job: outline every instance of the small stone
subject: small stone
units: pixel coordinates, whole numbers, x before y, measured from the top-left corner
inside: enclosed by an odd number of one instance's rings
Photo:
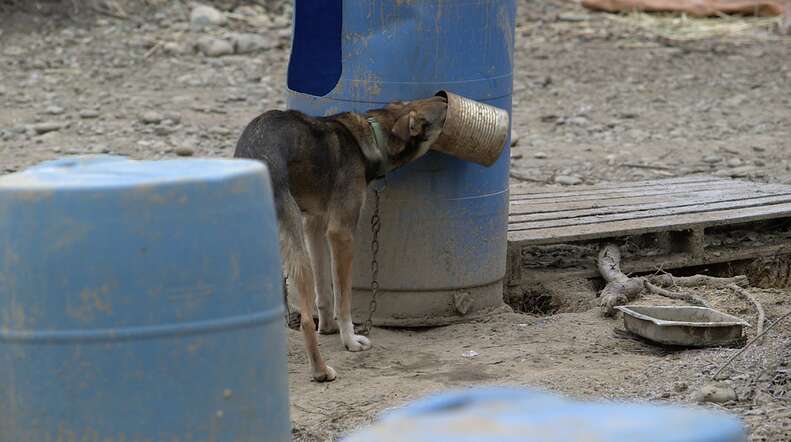
[[[576,117],[572,117],[565,120],[565,123],[571,125],[582,126],[586,125],[589,123],[589,119],[583,116],[574,116]]]
[[[168,42],[163,45],[163,49],[167,54],[174,55],[181,55],[186,53],[187,51],[184,45],[174,42]]]
[[[733,387],[725,383],[708,383],[699,390],[693,393],[692,397],[695,402],[702,403],[708,402],[715,403],[723,403],[738,400],[737,395]]]
[[[462,356],[466,358],[471,358],[476,357],[480,354],[479,353],[473,350],[469,350],[462,353]]]
[[[227,128],[220,126],[216,126],[209,129],[209,132],[213,134],[224,136],[230,135],[231,134],[231,130]]]
[[[711,155],[707,155],[703,157],[702,161],[706,163],[711,164],[718,163],[722,161],[722,157],[712,154]]]
[[[745,163],[739,158],[732,158],[727,161],[727,166],[732,168],[741,166]]]
[[[178,147],[173,151],[177,154],[176,155],[184,157],[191,156],[195,155],[194,154],[194,150],[192,148],[188,147]]]
[[[238,54],[245,54],[273,48],[277,46],[277,42],[262,35],[251,33],[239,33],[237,34],[232,34],[230,37],[234,50]]]
[[[226,399],[228,399],[232,397],[232,390],[230,389],[224,389],[223,393],[223,397]]]
[[[568,22],[584,22],[590,20],[590,16],[584,14],[566,13],[562,13],[557,16],[557,21]]]
[[[65,109],[62,107],[54,105],[51,105],[46,108],[45,113],[51,115],[60,115],[64,113]]]
[[[732,178],[741,178],[748,177],[752,174],[756,172],[755,168],[751,166],[741,166],[730,169],[729,174]]]
[[[140,117],[140,121],[145,124],[158,124],[164,119],[163,115],[155,111],[145,111]]]
[[[41,135],[49,132],[58,131],[65,127],[67,124],[60,122],[50,121],[48,122],[43,122],[32,125],[31,127],[35,133]]]
[[[511,129],[510,136],[510,144],[512,147],[518,145],[518,144],[520,140],[520,135],[513,129]]]
[[[675,392],[680,393],[681,393],[688,390],[688,384],[684,382],[678,382],[674,384],[673,388]]]
[[[765,161],[764,161],[760,159],[756,159],[755,161],[754,159],[754,165],[758,167],[765,167],[766,165]]]
[[[227,17],[220,11],[213,7],[204,5],[196,6],[191,12],[190,17],[190,23],[193,28],[197,30],[202,30],[208,27],[215,26],[223,26],[227,21]]]
[[[534,153],[533,152],[533,157],[537,159],[545,159],[547,158],[547,154],[544,152],[539,151]]]
[[[766,148],[762,146],[753,146],[752,149],[757,152],[765,152],[766,150]]]
[[[98,118],[100,114],[99,114],[98,110],[90,109],[84,109],[79,112],[79,116],[84,119],[93,119]]]
[[[578,185],[582,183],[582,179],[576,176],[566,175],[560,175],[554,178],[555,183],[568,186]]]
[[[203,36],[196,41],[195,46],[199,52],[209,57],[218,57],[226,55],[230,55],[234,53],[234,48],[231,42],[226,40],[208,36]]]

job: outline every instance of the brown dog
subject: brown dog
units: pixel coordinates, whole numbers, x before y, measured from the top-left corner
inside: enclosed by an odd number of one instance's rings
[[[392,103],[381,109],[371,110],[365,114],[347,113],[317,118],[294,111],[269,111],[254,119],[245,129],[236,147],[234,157],[256,159],[267,163],[271,176],[279,226],[281,251],[288,279],[294,283],[299,296],[302,329],[314,379],[318,381],[330,381],[336,378],[335,370],[326,365],[319,352],[315,326],[313,321],[314,291],[319,320],[319,333],[334,333],[339,331],[342,342],[349,351],[364,351],[372,346],[366,337],[354,334],[351,313],[351,285],[354,235],[369,182],[424,155],[440,134],[445,120],[447,104],[444,98],[435,97],[424,100]],[[334,303],[330,294],[334,287]]]

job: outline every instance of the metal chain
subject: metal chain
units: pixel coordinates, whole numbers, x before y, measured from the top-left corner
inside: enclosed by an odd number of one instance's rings
[[[371,299],[369,305],[368,315],[363,327],[360,332],[363,335],[369,335],[372,327],[372,318],[377,308],[377,296],[379,287],[378,276],[379,267],[377,259],[377,255],[379,250],[379,246],[378,235],[381,228],[380,207],[380,195],[381,189],[373,187],[374,197],[374,211],[370,220],[372,234],[371,251]]]

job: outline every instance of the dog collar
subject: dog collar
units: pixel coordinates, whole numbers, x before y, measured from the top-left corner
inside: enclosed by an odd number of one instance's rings
[[[374,117],[370,116],[366,119],[371,130],[374,142],[373,145],[366,143],[361,143],[361,151],[373,170],[374,178],[378,178],[383,176],[392,169],[386,149],[386,137],[379,122]]]

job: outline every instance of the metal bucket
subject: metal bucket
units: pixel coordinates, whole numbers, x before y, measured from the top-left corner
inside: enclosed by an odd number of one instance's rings
[[[448,103],[448,110],[442,133],[437,141],[432,145],[432,149],[446,153],[467,161],[474,162],[488,167],[495,163],[502,153],[509,135],[509,114],[505,110],[489,105],[442,90],[434,95],[445,97]]]

